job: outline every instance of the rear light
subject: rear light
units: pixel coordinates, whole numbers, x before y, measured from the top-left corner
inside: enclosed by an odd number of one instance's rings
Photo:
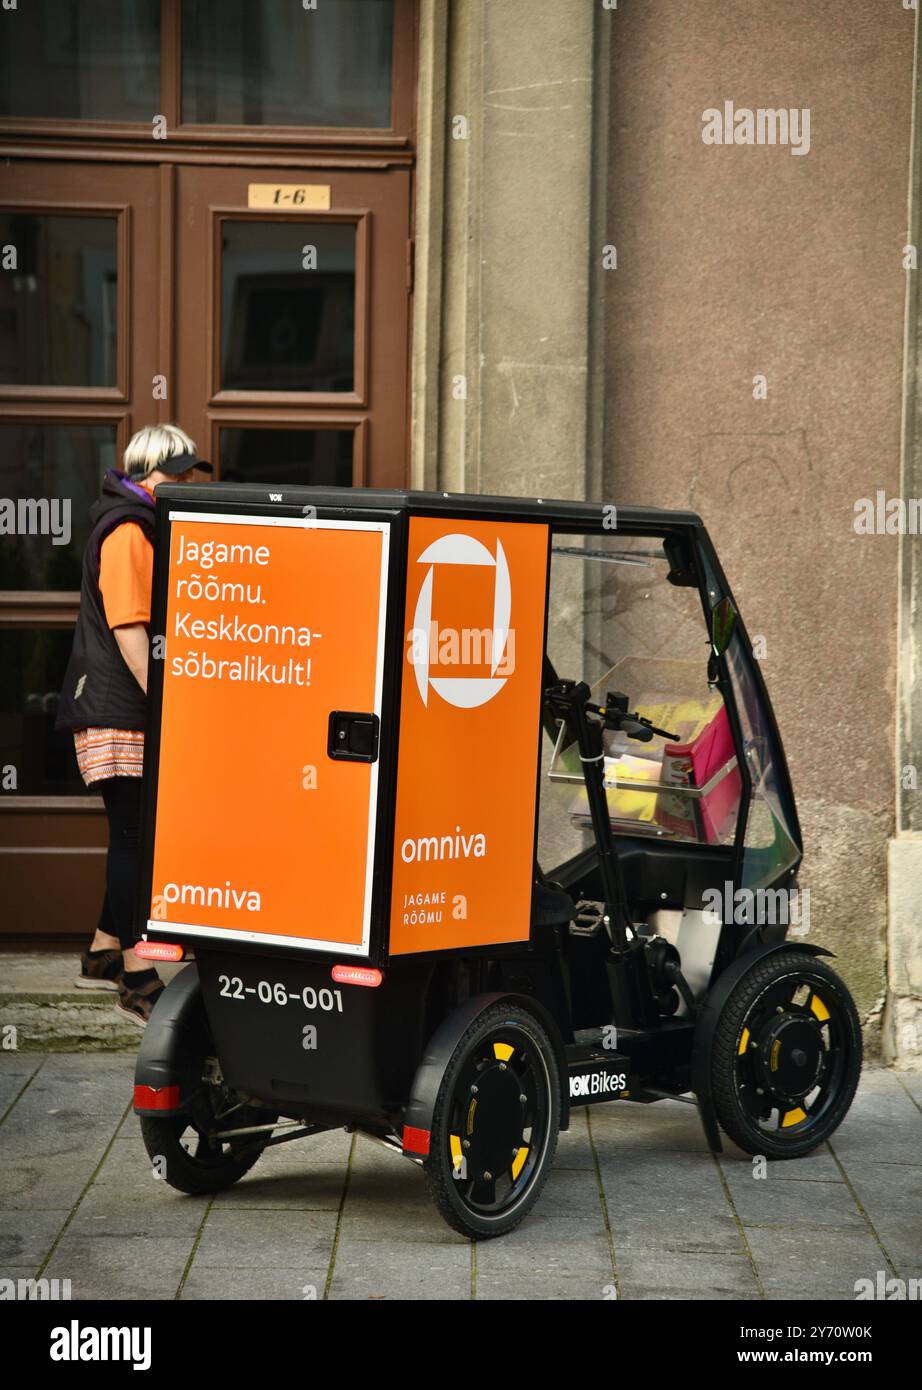
[[[133,948],[138,956],[145,959],[174,962],[182,961],[184,954],[184,948],[181,944],[150,941],[139,941]]]
[[[417,1127],[404,1126],[402,1141],[404,1152],[415,1154],[425,1157],[429,1155],[431,1138],[431,1132]]]
[[[134,1084],[134,1109],[139,1110],[174,1110],[179,1107],[180,1099],[180,1085],[171,1085],[160,1088],[155,1088],[142,1084]]]
[[[345,965],[337,965],[332,968],[332,978],[336,983],[359,985],[369,987],[377,987],[382,983],[383,977],[382,972],[376,968]]]

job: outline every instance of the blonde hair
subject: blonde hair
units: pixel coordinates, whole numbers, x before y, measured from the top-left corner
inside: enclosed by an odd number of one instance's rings
[[[197,454],[195,442],[181,428],[172,424],[144,427],[135,433],[130,440],[123,457],[124,471],[129,478],[137,480],[145,477],[166,460],[180,454]]]

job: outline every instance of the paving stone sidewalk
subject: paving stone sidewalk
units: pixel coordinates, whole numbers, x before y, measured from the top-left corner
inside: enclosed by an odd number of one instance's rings
[[[733,1148],[718,1161],[708,1154],[693,1107],[668,1100],[646,1107],[617,1103],[576,1110],[537,1208],[514,1234],[475,1244],[449,1231],[430,1204],[419,1168],[367,1140],[338,1131],[272,1149],[234,1189],[210,1199],[183,1197],[152,1176],[130,1105],[133,1059],[128,1053],[0,1053],[0,1277],[70,1279],[72,1298],[189,1299],[605,1299],[723,1299],[852,1300],[858,1278],[922,1278],[922,1075],[866,1070],[852,1112],[831,1143],[804,1161],[769,1164],[767,1178],[754,1179],[752,1161]]]

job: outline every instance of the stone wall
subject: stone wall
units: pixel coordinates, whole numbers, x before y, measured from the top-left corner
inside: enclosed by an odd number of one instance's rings
[[[422,0],[414,400],[414,483],[453,490],[579,497],[696,508],[708,523],[759,651],[791,764],[806,842],[802,883],[811,893],[812,938],[835,949],[875,1047],[887,989],[888,844],[897,829],[895,735],[897,724],[898,615],[902,601],[904,685],[918,670],[915,563],[897,537],[854,533],[856,499],[900,493],[907,222],[916,15],[894,0],[844,6],[837,0],[620,0],[616,7],[572,0]],[[809,112],[810,126],[786,144],[714,145],[703,141],[703,112],[738,108]],[[901,916],[890,924],[892,988],[915,1019],[919,982],[901,955],[908,940],[921,955],[922,930],[912,910],[914,883],[922,884],[922,835],[890,861],[912,875],[893,891]],[[922,755],[922,740],[904,729],[900,758]],[[919,802],[905,814],[903,830],[922,828]],[[896,1011],[890,1007],[888,1054],[895,1055]],[[602,269],[606,246],[616,248],[617,269]]]
[[[887,843],[893,831],[898,538],[855,535],[855,499],[899,492],[906,223],[915,16],[895,4],[727,0],[623,0],[612,33],[609,233],[618,250],[618,269],[608,275],[606,482],[613,499],[695,507],[711,529],[751,635],[764,638],[763,670],[785,739],[806,840],[802,885],[811,889],[812,938],[833,948],[873,1035],[886,985]],[[707,145],[702,138],[704,111],[736,107],[810,110],[810,152],[794,154],[791,145]]]

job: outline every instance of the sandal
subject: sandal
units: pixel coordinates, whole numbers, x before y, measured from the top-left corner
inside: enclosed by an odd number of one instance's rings
[[[146,1027],[154,1007],[165,987],[162,980],[154,974],[151,979],[146,981],[137,987],[120,986],[120,998],[114,1009],[117,1013],[142,1027]]]
[[[109,949],[91,953],[88,948],[80,956],[80,973],[73,982],[77,988],[100,990],[118,990],[124,970],[123,956],[121,949]]]

